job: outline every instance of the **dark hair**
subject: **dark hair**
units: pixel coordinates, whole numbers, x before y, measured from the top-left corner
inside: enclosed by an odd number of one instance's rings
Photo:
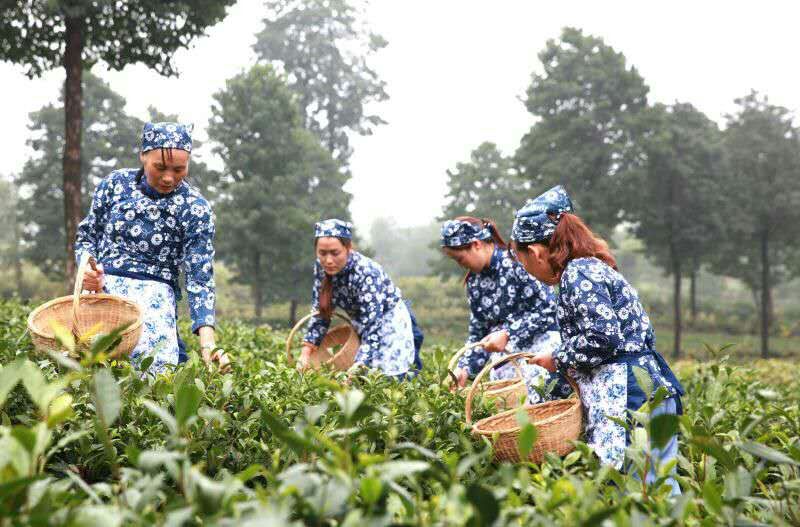
[[[590,230],[580,217],[570,213],[564,213],[559,221],[551,238],[545,242],[535,242],[547,247],[549,252],[548,260],[555,276],[559,280],[568,262],[574,259],[585,257],[594,257],[602,261],[617,271],[617,263],[606,242]],[[524,249],[533,243],[514,243],[518,248]]]
[[[471,224],[480,229],[487,228],[489,229],[492,237],[492,242],[503,249],[507,249],[507,244],[499,232],[494,220],[487,218],[480,218],[468,216],[460,216],[455,218],[456,221],[463,221]],[[465,250],[470,246],[472,242],[470,243],[454,247],[446,247],[446,249],[457,251]],[[464,277],[463,282],[465,285],[472,271],[467,271]],[[488,241],[484,241],[484,243],[488,243]]]
[[[331,320],[333,313],[333,307],[332,303],[333,291],[333,286],[331,277],[326,272],[323,278],[319,296],[319,311],[321,316],[326,320]],[[352,239],[341,237],[336,237],[346,249],[352,249]],[[319,238],[315,238],[314,244],[316,249]]]
[[[493,243],[504,249],[507,248],[507,244],[499,232],[496,224],[494,220],[487,218],[479,218],[468,216],[460,216],[455,218],[455,220],[469,223],[480,229],[484,228],[488,228],[491,233]],[[454,247],[449,247],[449,249],[456,250],[464,250],[468,248],[470,244],[465,244],[465,245]]]

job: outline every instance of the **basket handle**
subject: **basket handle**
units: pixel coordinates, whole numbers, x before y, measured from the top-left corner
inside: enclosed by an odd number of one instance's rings
[[[525,357],[526,362],[530,364],[530,359],[536,356],[530,352],[523,352],[509,355],[494,364],[490,364],[484,367],[475,379],[467,395],[465,413],[466,421],[468,425],[472,425],[472,402],[476,390],[480,380],[484,375],[494,367],[513,359]],[[570,375],[564,374],[565,378],[572,388],[579,400],[581,399],[580,388]]]
[[[315,311],[310,313],[299,320],[291,330],[286,340],[286,348],[287,360],[290,366],[294,364],[294,360],[291,353],[291,345],[293,337],[300,327],[313,317],[320,315],[320,311]],[[332,315],[340,318],[352,327],[352,323],[349,317],[346,316],[335,311]]]
[[[443,384],[447,383],[448,380],[455,377],[454,370],[456,366],[458,361],[461,357],[467,351],[471,349],[479,346],[479,342],[475,342],[466,344],[457,351],[455,353],[450,360],[447,366],[446,370],[448,374],[449,378],[445,377],[442,381]]]
[[[80,339],[79,324],[78,313],[79,315],[80,298],[83,287],[83,281],[87,266],[91,267],[93,271],[97,271],[96,261],[94,257],[87,253],[83,253],[76,275],[73,291],[72,318],[72,334],[78,339]]]
[[[455,385],[457,377],[454,372],[455,367],[459,358],[470,349],[480,347],[481,341],[467,344],[455,353],[448,364],[447,371],[448,376],[442,380],[442,384],[447,384],[448,381]],[[524,377],[519,365],[515,362],[514,365],[517,372],[520,377]],[[487,365],[493,368],[497,365],[491,362]]]
[[[472,424],[472,402],[481,380],[489,371],[511,360],[521,358],[533,358],[535,355],[529,352],[522,352],[508,355],[493,363],[491,362],[486,364],[473,381],[472,385],[470,387],[466,399],[465,415],[468,426]],[[519,369],[518,363],[517,368]]]

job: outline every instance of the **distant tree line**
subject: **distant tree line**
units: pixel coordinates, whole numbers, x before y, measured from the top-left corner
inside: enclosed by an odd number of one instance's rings
[[[648,101],[649,88],[635,67],[628,64],[624,56],[600,39],[573,28],[565,28],[558,39],[549,40],[539,56],[542,72],[533,74],[524,102],[527,110],[536,120],[512,156],[506,157],[489,141],[475,148],[468,162],[458,163],[450,175],[443,219],[463,214],[494,217],[505,227],[525,199],[558,184],[564,184],[576,203],[577,211],[599,233],[608,237],[616,226],[627,224],[644,244],[644,253],[673,278],[675,357],[680,356],[682,301],[682,279],[690,280],[690,313],[696,314],[696,278],[700,269],[742,280],[751,289],[759,312],[762,356],[769,356],[769,338],[774,318],[773,289],[800,273],[800,141],[792,114],[785,108],[771,103],[766,96],[753,92],[736,99],[736,111],[726,117],[723,129],[686,101],[666,105]],[[452,265],[440,268],[442,273],[453,272]]]
[[[384,121],[367,110],[368,104],[388,99],[384,83],[369,66],[369,57],[387,45],[383,38],[369,31],[362,23],[363,3],[356,0],[267,0],[267,18],[254,46],[258,62],[232,79],[214,97],[208,133],[214,151],[225,163],[220,173],[209,170],[197,153],[192,159],[189,178],[214,205],[218,222],[217,258],[228,265],[237,281],[250,287],[257,318],[267,302],[289,301],[291,321],[295,320],[298,301],[308,296],[313,274],[313,223],[323,217],[349,218],[350,195],[342,188],[349,179],[350,134],[369,134]],[[164,75],[176,74],[169,56],[222,18],[232,2],[191,1],[156,18],[144,15],[164,11],[158,2],[86,5],[61,0],[53,2],[17,2],[3,12],[0,34],[0,59],[27,65],[31,77],[62,64],[68,73],[61,99],[31,114],[29,145],[35,153],[18,174],[0,180],[0,195],[9,206],[3,208],[2,220],[14,224],[0,238],[1,257],[21,269],[23,261],[37,266],[49,277],[70,282],[74,274],[71,248],[77,222],[85,215],[95,185],[114,168],[138,166],[138,139],[144,122],[124,112],[125,100],[88,69],[99,60],[116,69],[141,61]],[[150,109],[150,120],[175,120],[179,117]],[[107,18],[129,21],[129,25],[108,23]],[[182,18],[182,30],[175,29],[176,18]],[[115,38],[125,45],[110,46]],[[44,30],[34,22],[44,20]]]

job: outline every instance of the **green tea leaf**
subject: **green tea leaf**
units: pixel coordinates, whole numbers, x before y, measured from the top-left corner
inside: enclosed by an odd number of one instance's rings
[[[119,344],[122,338],[121,335],[133,322],[129,322],[114,328],[111,332],[97,336],[94,340],[90,348],[90,350],[93,356],[103,353],[107,354],[112,352]]]
[[[8,395],[18,383],[20,380],[20,374],[19,372],[21,365],[25,362],[25,358],[20,358],[5,366],[0,371],[0,408],[3,406]]]
[[[55,319],[54,319],[49,322],[55,338],[63,347],[71,353],[75,351],[75,339],[72,333]]]
[[[723,504],[720,490],[713,481],[709,480],[705,482],[702,490],[703,502],[706,508],[707,509],[714,514],[718,515],[722,515],[722,508]]]
[[[430,469],[430,464],[424,461],[410,460],[405,461],[391,461],[380,464],[374,465],[377,472],[383,480],[392,481],[404,477],[410,476],[416,473]]]
[[[190,420],[191,418],[196,416],[202,398],[202,394],[196,385],[188,383],[182,383],[178,389],[175,405],[175,417],[179,427],[183,428]]]
[[[74,413],[72,406],[73,400],[72,396],[68,394],[63,394],[52,401],[48,412],[47,421],[47,425],[49,428],[53,428],[71,417]]]
[[[96,405],[98,416],[106,427],[111,426],[118,417],[121,409],[121,392],[116,380],[109,369],[102,368],[94,376],[94,380]]]
[[[500,505],[492,492],[483,486],[478,484],[472,484],[467,488],[466,495],[468,500],[473,508],[473,515],[468,524],[469,526],[480,527],[489,527],[493,525],[499,516],[500,512]]]
[[[71,525],[78,527],[115,527],[122,524],[123,516],[117,508],[110,506],[105,506],[91,505],[89,506],[80,506],[75,512]]]
[[[674,435],[678,432],[679,426],[679,416],[672,414],[661,414],[651,418],[649,423],[650,441],[654,448],[663,449]]]
[[[518,447],[520,454],[521,460],[527,460],[532,450],[538,435],[538,432],[535,426],[531,423],[526,423],[521,427],[518,439]]]
[[[139,363],[138,369],[142,372],[147,372],[150,367],[154,361],[154,357],[152,356],[148,356],[141,360],[140,365]]]
[[[360,487],[360,494],[365,504],[370,505],[376,503],[382,494],[383,488],[383,484],[379,478],[373,477],[366,477],[361,480]]]
[[[765,445],[755,442],[746,442],[738,445],[740,449],[752,455],[777,464],[786,464],[796,466],[800,466],[800,463],[781,452]]]
[[[633,372],[638,384],[643,391],[646,395],[648,400],[651,398],[654,386],[651,376],[647,370],[639,366],[632,366]]]
[[[145,399],[141,402],[150,412],[160,419],[167,428],[171,434],[175,435],[178,431],[177,423],[174,417],[169,412],[152,401]]]
[[[356,389],[352,390],[349,390],[343,393],[336,393],[336,399],[337,403],[348,420],[350,420],[361,405],[364,400],[365,396],[362,391]]]
[[[702,452],[715,458],[720,463],[729,470],[731,470],[736,466],[736,462],[733,456],[726,450],[723,447],[716,438],[705,436],[694,436],[689,441],[692,445]]]

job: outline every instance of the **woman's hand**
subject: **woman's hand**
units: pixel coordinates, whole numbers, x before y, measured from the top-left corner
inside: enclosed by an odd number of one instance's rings
[[[303,345],[300,356],[297,362],[296,368],[300,371],[305,371],[310,368],[310,358],[312,354],[316,351],[317,347],[310,343],[306,342]]]
[[[530,359],[529,363],[537,365],[551,372],[555,372],[557,368],[551,352],[540,352]]]
[[[208,326],[204,326],[199,329],[198,333],[200,340],[201,356],[203,360],[208,366],[214,362],[218,362],[220,373],[226,373],[230,371],[231,367],[230,359],[224,349],[215,347],[215,332],[213,327]]]
[[[466,386],[468,379],[468,371],[464,368],[456,368],[454,372],[452,372],[455,379],[455,384],[451,383],[450,387],[451,391],[456,391],[457,388],[462,388]]]
[[[104,273],[102,264],[98,263],[96,266],[97,270],[87,269],[84,274],[82,286],[82,289],[94,292],[98,292],[103,290],[104,282]]]
[[[483,338],[479,343],[482,348],[489,352],[501,352],[505,351],[510,336],[506,330],[501,330],[490,334]]]

